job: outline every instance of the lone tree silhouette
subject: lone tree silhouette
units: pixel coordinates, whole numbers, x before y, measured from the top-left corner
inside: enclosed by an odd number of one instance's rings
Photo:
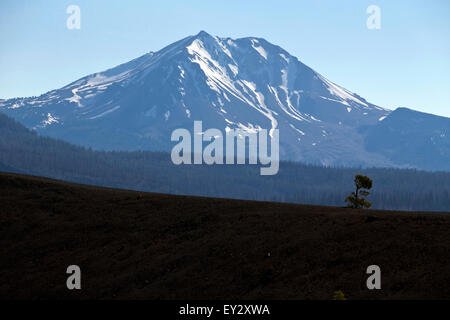
[[[372,203],[368,201],[364,198],[370,194],[368,190],[372,188],[373,181],[369,177],[362,175],[356,174],[354,181],[356,189],[355,192],[352,192],[351,195],[346,198],[345,201],[348,202],[348,207],[353,208],[370,208]]]

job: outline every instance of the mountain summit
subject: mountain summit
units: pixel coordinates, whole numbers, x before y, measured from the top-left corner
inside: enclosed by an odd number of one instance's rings
[[[202,120],[205,128],[241,128],[245,130],[280,129],[280,159],[333,165],[394,166],[417,166],[410,158],[406,161],[368,145],[367,136],[370,132],[371,142],[374,131],[366,129],[377,126],[391,116],[391,111],[369,103],[363,98],[335,84],[307,66],[283,49],[260,38],[251,37],[236,39],[216,37],[202,31],[196,35],[184,38],[156,52],[151,52],[131,61],[111,69],[84,77],[60,89],[54,90],[37,97],[0,100],[0,110],[40,133],[81,145],[104,150],[154,150],[169,151],[173,145],[170,140],[171,132],[177,128],[192,128],[194,120]],[[379,147],[380,141],[372,142]]]

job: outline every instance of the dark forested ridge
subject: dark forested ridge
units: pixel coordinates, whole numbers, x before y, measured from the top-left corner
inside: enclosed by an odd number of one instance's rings
[[[293,202],[300,203],[343,206],[345,197],[353,190],[353,177],[356,172],[371,177],[374,181],[372,193],[368,198],[376,209],[439,211],[450,211],[450,172],[429,172],[413,170],[375,168],[371,169],[331,168],[287,162],[280,163],[280,172],[274,176],[259,176],[259,166],[251,165],[242,166],[217,165],[213,166],[187,165],[176,166],[172,164],[169,154],[154,152],[106,152],[90,150],[50,138],[41,137],[4,115],[0,114],[0,171],[24,173],[86,184],[164,193],[194,195],[243,199]]]

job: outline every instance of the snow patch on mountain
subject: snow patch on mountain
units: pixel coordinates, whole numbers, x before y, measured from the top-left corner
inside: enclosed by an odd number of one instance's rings
[[[259,46],[259,41],[255,39],[251,39],[252,45],[252,46],[259,54],[261,56],[266,60],[267,60],[268,55],[265,49],[260,45]]]
[[[366,107],[369,107],[366,103],[355,97],[355,95],[347,90],[336,85],[328,80],[322,76],[319,75],[321,79],[324,83],[325,84],[327,89],[332,95],[337,97],[341,99],[341,101],[352,101],[360,105],[362,105]]]
[[[95,116],[88,118],[90,120],[98,119],[99,118],[104,117],[104,116],[109,114],[121,108],[119,107],[121,106],[116,106],[99,114]]]

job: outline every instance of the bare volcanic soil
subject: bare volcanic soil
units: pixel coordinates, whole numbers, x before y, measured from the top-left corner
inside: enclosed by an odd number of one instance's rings
[[[415,213],[380,211],[363,211],[341,208],[165,195],[85,186],[35,177],[0,173],[0,298],[5,299],[276,299],[332,299],[335,291],[342,290],[348,299],[450,299],[450,213]],[[82,289],[69,291],[66,287],[68,265],[80,265]],[[366,268],[373,263],[381,267],[381,290],[368,290]]]

